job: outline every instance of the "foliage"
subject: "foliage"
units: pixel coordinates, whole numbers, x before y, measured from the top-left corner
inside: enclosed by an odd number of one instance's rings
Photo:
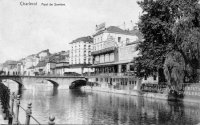
[[[171,51],[173,52],[168,53],[165,60],[164,65],[164,73],[166,78],[168,82],[168,85],[177,87],[179,83],[183,83],[183,81],[185,73],[184,70],[185,72],[185,65],[184,60],[181,54],[181,53],[175,51]]]
[[[0,74],[1,76],[4,72],[2,69],[0,72]]]
[[[140,30],[144,37],[144,41],[139,44],[137,48],[140,52],[140,56],[134,59],[136,74],[138,77],[142,77],[151,75],[160,68],[166,68],[164,73],[170,73],[169,69],[167,68],[168,66],[173,67],[171,74],[166,75],[167,79],[172,82],[174,80],[182,83],[182,76],[185,83],[187,77],[188,81],[193,82],[197,81],[197,69],[199,66],[199,62],[200,42],[200,8],[197,0],[151,0],[149,1],[145,0],[138,3],[143,10],[143,14],[140,18],[140,22],[138,24]],[[182,67],[179,75],[178,72],[177,67]],[[168,79],[173,77],[173,80]],[[174,85],[178,82],[173,82]]]

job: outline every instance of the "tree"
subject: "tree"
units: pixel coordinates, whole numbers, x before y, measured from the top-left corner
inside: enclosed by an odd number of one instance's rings
[[[184,60],[180,52],[175,51],[171,51],[173,52],[168,53],[165,59],[164,66],[164,73],[167,80],[169,86],[175,88],[175,90],[179,90],[180,86],[179,87],[179,83],[183,83],[183,81],[185,73],[184,70],[185,72],[185,65]]]
[[[143,14],[140,18],[140,22],[138,24],[140,30],[144,37],[144,41],[138,44],[137,48],[140,52],[140,56],[134,59],[136,74],[139,77],[143,77],[152,75],[156,70],[160,69],[164,69],[165,73],[167,72],[172,74],[169,74],[170,78],[180,77],[183,80],[178,80],[172,84],[177,84],[177,82],[194,82],[198,81],[197,69],[199,68],[199,63],[200,61],[198,52],[200,51],[200,47],[198,47],[200,38],[200,8],[197,0],[149,0],[151,1],[145,0],[138,3],[143,10]],[[183,63],[185,68],[181,68],[183,74],[180,76],[176,74],[177,70],[174,70],[178,67],[182,67]],[[167,66],[171,66],[174,68],[173,72],[167,71],[168,70]],[[168,82],[173,80],[168,79],[167,75]],[[180,61],[179,56],[182,56]],[[176,62],[181,61],[183,62]]]
[[[0,74],[1,76],[4,72],[2,69],[0,72]]]

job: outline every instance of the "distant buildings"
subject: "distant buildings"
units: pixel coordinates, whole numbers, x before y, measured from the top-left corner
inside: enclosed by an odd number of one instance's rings
[[[49,49],[45,50],[44,50],[36,54],[41,62],[41,60],[44,60],[44,58],[51,55],[49,51]]]
[[[9,60],[7,61],[3,64],[2,69],[3,70],[5,75],[17,75],[18,74],[18,70],[17,66],[18,62],[16,61]]]
[[[70,51],[62,51],[58,53],[56,53],[53,57],[55,58],[50,60],[50,61],[53,74],[60,75],[64,75],[65,71],[66,73],[67,68],[69,68],[69,55]]]
[[[138,56],[138,51],[136,51],[136,47],[138,43],[142,41],[143,37],[139,31],[135,26],[132,30],[127,30],[114,26],[106,27],[104,22],[96,27],[95,33],[91,36],[80,37],[74,40],[70,44],[70,50],[66,51],[61,51],[57,53],[51,54],[48,49],[26,57],[14,63],[10,63],[4,70],[7,71],[16,72],[21,75],[63,75],[72,73],[85,74],[92,74],[92,78],[90,78],[90,81],[99,82],[104,86],[114,85],[120,87],[125,88],[128,86],[133,88],[137,87],[136,85],[138,80],[135,77],[133,72],[134,68],[132,62],[134,58]],[[156,77],[142,78],[142,82],[146,83],[150,82],[153,83],[157,83],[158,81]]]

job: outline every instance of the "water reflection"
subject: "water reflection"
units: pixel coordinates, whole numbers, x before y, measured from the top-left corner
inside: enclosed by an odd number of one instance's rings
[[[154,124],[158,125],[163,124],[182,124],[180,125],[196,124],[200,122],[200,103],[179,103],[169,102],[164,100],[160,100],[148,98],[143,98],[131,96],[122,95],[106,93],[97,92],[95,93],[78,90],[61,90],[53,89],[52,85],[43,84],[45,85],[38,84],[34,84],[27,89],[22,91],[21,103],[23,107],[27,107],[27,102],[32,102],[33,108],[33,116],[39,121],[45,125],[48,121],[49,114],[53,114],[56,118],[56,124],[115,124],[129,124],[133,125],[148,124]],[[25,122],[25,113],[20,109],[20,121]],[[36,123],[31,119],[32,124]]]
[[[58,93],[58,89],[57,88],[53,88],[52,92],[52,96],[56,96]]]

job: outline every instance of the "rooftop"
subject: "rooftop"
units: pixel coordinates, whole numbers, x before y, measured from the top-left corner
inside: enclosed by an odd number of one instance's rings
[[[11,60],[7,60],[7,61],[3,63],[3,66],[12,65],[17,65],[18,62],[16,61]]]
[[[32,66],[27,69],[34,69],[36,67]]]
[[[93,41],[93,39],[89,36],[85,36],[87,37],[81,37],[74,40],[70,43],[68,44],[70,44],[82,41],[92,43]]]
[[[38,67],[45,67],[47,63],[46,61],[39,61],[39,63],[35,66]]]
[[[48,54],[49,55],[51,55],[49,51],[49,49],[45,49],[47,50],[43,50],[36,54],[38,55],[44,52]]]
[[[122,34],[129,35],[136,35],[135,32],[130,31],[128,30],[124,30],[118,27],[114,26],[109,26],[111,27],[106,28],[103,30],[99,31],[92,36],[96,36],[99,35],[105,32],[110,33]]]

